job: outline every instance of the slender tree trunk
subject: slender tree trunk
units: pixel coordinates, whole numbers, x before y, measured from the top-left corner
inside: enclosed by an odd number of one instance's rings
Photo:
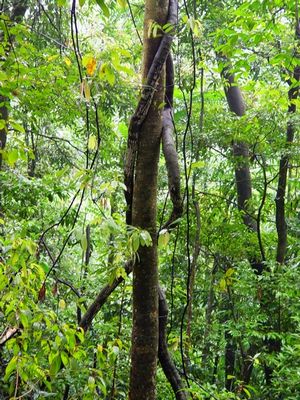
[[[8,112],[7,105],[8,99],[4,96],[0,95],[0,118],[1,122],[4,126],[0,129],[0,171],[2,168],[2,164],[3,156],[2,154],[4,150],[6,145],[7,131]]]
[[[164,100],[163,75],[161,75],[147,114],[139,132],[132,205],[132,224],[150,232],[152,239],[152,246],[139,248],[137,260],[133,268],[133,320],[130,381],[129,396],[131,400],[156,399],[156,376],[158,341],[158,268],[156,234],[156,219],[157,179],[161,132],[162,128],[161,113],[161,105]],[[161,25],[166,23],[168,10],[168,0],[162,0],[158,3],[153,0],[146,0],[144,26],[144,50],[143,81],[145,82],[160,42],[160,38],[148,37],[149,28],[154,21]]]
[[[214,302],[215,296],[214,292],[215,280],[215,276],[217,269],[218,264],[215,260],[211,274],[210,285],[205,313],[205,328],[203,338],[203,343],[202,360],[201,365],[202,363],[202,369],[207,369],[207,363],[211,350],[211,342],[209,336],[211,332],[212,324],[212,315],[214,308]]]

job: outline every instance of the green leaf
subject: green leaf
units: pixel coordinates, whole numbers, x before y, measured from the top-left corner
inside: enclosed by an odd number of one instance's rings
[[[50,375],[54,376],[59,372],[61,365],[61,358],[59,353],[57,353],[53,358],[50,367]]]
[[[220,290],[225,292],[227,289],[227,284],[225,279],[223,278],[222,278],[219,283],[219,286]]]
[[[23,126],[15,122],[10,120],[9,123],[13,129],[19,132],[24,133],[25,133],[25,130]]]
[[[148,247],[152,245],[152,240],[151,236],[148,231],[142,230],[140,233],[140,241],[142,246],[146,246]]]
[[[191,168],[192,170],[196,168],[203,168],[205,166],[205,162],[201,160],[194,162],[191,164]]]
[[[17,366],[18,358],[18,356],[14,356],[9,362],[5,370],[5,372],[4,381],[7,382],[12,373],[16,370]]]
[[[115,82],[115,76],[113,70],[111,68],[107,68],[106,73],[106,78],[108,82],[111,86],[113,86]]]
[[[250,397],[251,399],[251,394],[248,389],[247,390],[244,386],[243,388],[244,393],[245,392],[249,399]]]
[[[28,328],[29,324],[28,315],[27,315],[28,313],[24,310],[23,309],[20,313],[19,318],[20,316],[20,320],[22,324],[25,329]]]
[[[228,380],[235,379],[235,376],[233,375],[227,375],[227,378]]]
[[[64,366],[67,366],[69,362],[69,359],[67,353],[63,351],[60,355],[61,355],[61,359]]]
[[[19,153],[17,149],[13,149],[9,151],[6,154],[7,163],[11,166],[13,167],[18,159],[19,157]]]
[[[111,16],[110,15],[110,14],[109,10],[104,1],[105,0],[96,0],[97,4],[99,5],[102,10],[104,15],[107,17]]]

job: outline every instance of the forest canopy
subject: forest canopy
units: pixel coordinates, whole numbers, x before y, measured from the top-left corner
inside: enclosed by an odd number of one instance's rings
[[[300,252],[300,170],[299,123],[300,29],[298,0],[135,0],[1,0],[0,5],[0,393],[0,399],[166,400],[211,399],[295,400],[300,398]]]

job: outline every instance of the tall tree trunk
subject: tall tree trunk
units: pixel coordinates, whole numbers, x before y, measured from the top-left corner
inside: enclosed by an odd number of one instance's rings
[[[237,193],[238,206],[239,210],[243,212],[243,221],[248,228],[255,231],[256,229],[256,222],[249,216],[248,209],[248,203],[251,198],[252,194],[251,176],[249,166],[249,151],[247,143],[241,141],[237,142],[233,142],[232,149],[233,147],[233,154],[236,161],[235,172],[235,177]],[[224,87],[225,93],[230,111],[240,117],[245,114],[245,105],[241,90],[236,84],[234,75],[227,67],[223,69],[222,75],[226,80],[226,84]]]
[[[158,165],[162,124],[161,118],[162,112],[160,106],[164,100],[163,74],[161,72],[150,106],[138,134],[137,151],[132,203],[132,224],[148,231],[152,238],[152,245],[148,247],[144,246],[139,248],[137,259],[133,267],[133,319],[131,361],[129,396],[130,400],[151,399],[156,399],[156,376],[158,341],[158,273],[156,221],[157,215],[156,207],[157,195],[157,183]],[[148,33],[154,21],[162,26],[167,21],[168,1],[164,0],[157,2],[153,0],[146,0],[145,8],[144,35],[143,83],[147,80],[148,74],[161,41],[159,37],[149,37]]]
[[[236,162],[235,169],[235,177],[237,196],[238,209],[243,213],[242,217],[245,225],[250,231],[259,233],[258,224],[254,217],[250,214],[249,202],[252,197],[252,189],[251,174],[249,166],[249,149],[248,144],[242,141],[233,142],[232,147],[234,157]],[[234,74],[230,71],[230,67],[225,67],[222,72],[222,75],[226,81],[226,85],[224,87],[225,93],[230,111],[231,111],[239,117],[241,117],[245,114],[246,108],[242,93],[240,89],[236,84]],[[252,362],[252,358],[257,351],[257,346],[255,343],[251,343],[248,351],[243,360],[241,375],[241,379],[246,384],[248,384],[250,380],[253,367]],[[255,257],[251,257],[249,261],[253,269],[258,275],[262,274],[264,257],[262,253],[260,258]],[[232,365],[231,348],[229,333],[224,335],[227,336],[227,343],[229,343],[228,356],[225,357],[225,368],[230,369],[230,365]],[[232,381],[226,383],[226,387],[231,387]],[[234,375],[232,372],[230,375]]]

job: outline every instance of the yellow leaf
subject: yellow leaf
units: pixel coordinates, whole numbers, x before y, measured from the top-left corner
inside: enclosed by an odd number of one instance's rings
[[[59,57],[59,55],[51,55],[53,56],[49,56],[47,59],[47,61],[51,61],[49,62],[53,61]]]
[[[63,310],[64,308],[65,310],[66,305],[65,301],[62,299],[60,299],[59,304],[59,308]]]
[[[97,350],[100,354],[101,353],[103,352],[103,346],[99,344],[98,343]]]
[[[69,68],[71,65],[71,61],[67,56],[66,58],[65,56],[64,61]]]
[[[92,76],[94,73],[95,72],[97,63],[95,57],[94,59],[93,55],[88,54],[83,57],[82,62],[83,66],[86,67],[88,75]]]
[[[88,146],[89,150],[95,150],[97,147],[97,139],[95,135],[91,135],[89,138],[88,142]]]
[[[96,68],[96,61],[93,57],[93,59],[91,59],[87,66],[87,72],[91,77],[94,73]]]
[[[227,287],[226,280],[222,278],[219,283],[219,286],[220,290],[225,292]]]
[[[235,271],[234,270],[233,268],[230,268],[226,271],[225,275],[227,278],[231,277]]]

